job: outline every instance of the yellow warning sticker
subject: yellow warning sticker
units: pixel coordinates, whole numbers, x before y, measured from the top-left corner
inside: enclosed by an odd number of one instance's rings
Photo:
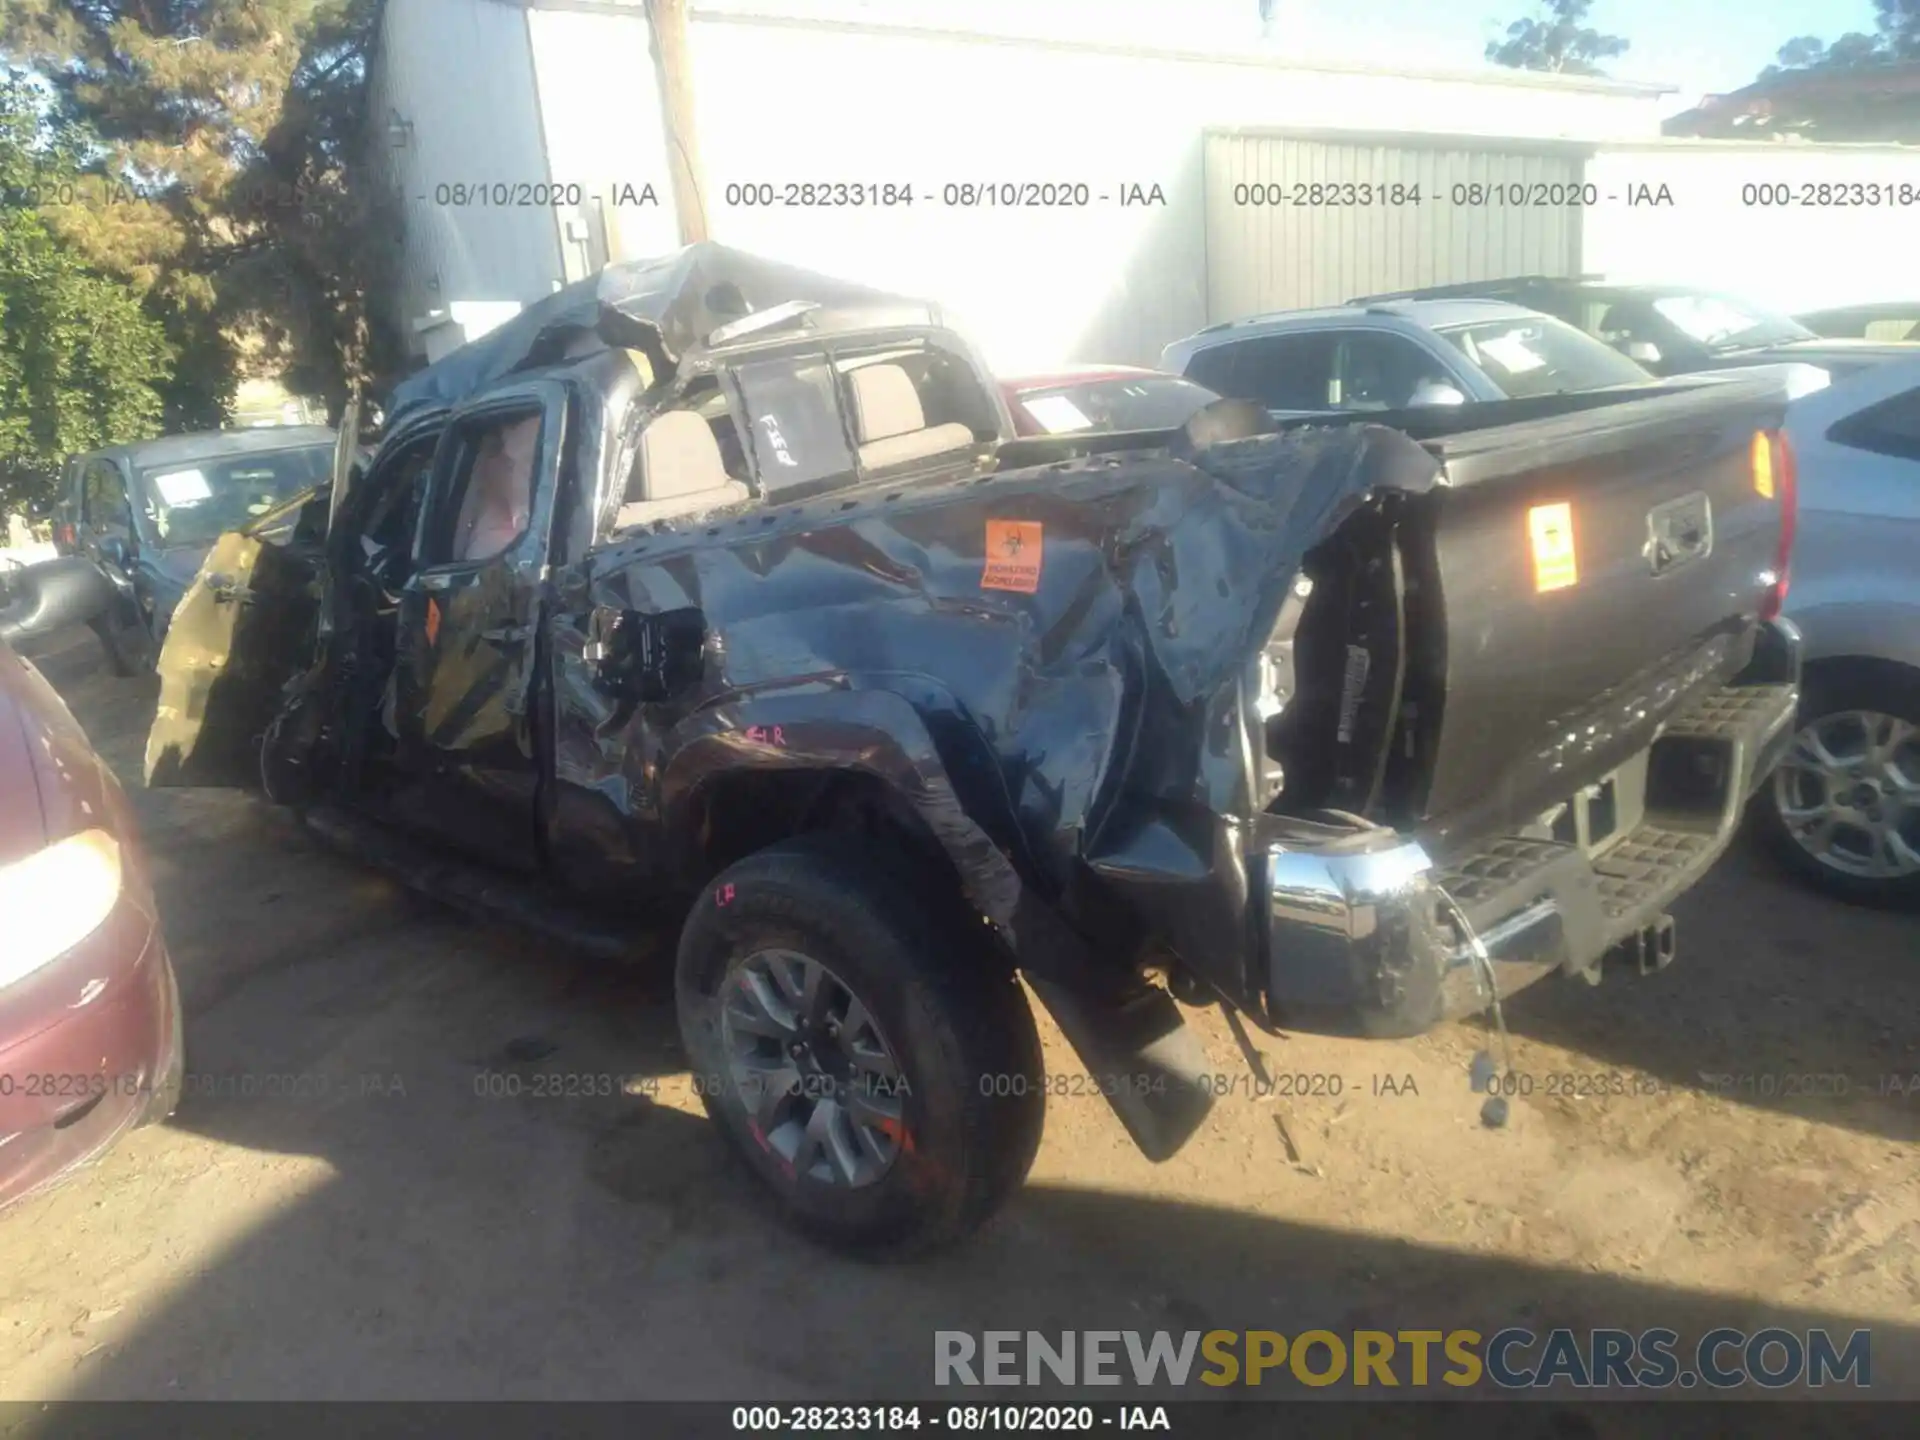
[[[1043,525],[1039,522],[987,519],[985,529],[984,568],[981,587],[1033,594],[1038,591],[1043,557]]]
[[[1562,502],[1531,507],[1528,517],[1536,592],[1542,593],[1572,586],[1578,579],[1573,517],[1570,503]]]

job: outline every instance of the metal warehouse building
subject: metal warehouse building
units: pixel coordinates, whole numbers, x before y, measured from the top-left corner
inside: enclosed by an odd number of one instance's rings
[[[1152,361],[1164,343],[1219,319],[1406,286],[1503,274],[1596,271],[1731,283],[1757,271],[1756,296],[1794,305],[1851,302],[1879,260],[1810,281],[1803,216],[1759,215],[1741,204],[1742,187],[1779,169],[1788,147],[1661,141],[1659,120],[1672,87],[1497,70],[1393,74],[1235,53],[1192,53],[694,8],[688,33],[707,230],[727,243],[944,302],[1006,372],[1071,360]],[[387,0],[369,82],[370,134],[404,208],[401,320],[421,358],[433,358],[606,259],[655,255],[677,244],[665,130],[640,0]],[[1917,208],[1859,226],[1873,257],[1913,253]],[[1848,171],[1920,181],[1911,150],[1848,146]],[[810,184],[914,203],[786,204]],[[1793,157],[1827,173],[1832,147],[1803,147]],[[1809,294],[1764,294],[1787,274]],[[1727,225],[1741,252],[1730,272]]]

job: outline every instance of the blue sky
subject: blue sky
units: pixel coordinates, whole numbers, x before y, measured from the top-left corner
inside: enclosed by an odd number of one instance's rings
[[[1532,11],[1534,0],[1278,0],[1271,36],[1260,38],[1256,0],[909,0],[708,0],[704,6],[983,29],[1196,46],[1255,45],[1308,58],[1332,58],[1435,68],[1469,67],[1480,64],[1486,42],[1503,34],[1506,23]],[[1632,48],[1612,69],[1620,78],[1665,82],[1678,86],[1671,108],[1686,109],[1706,93],[1735,89],[1751,81],[1785,41],[1806,33],[1830,40],[1847,31],[1873,29],[1872,0],[1596,0],[1590,23],[1631,40]]]

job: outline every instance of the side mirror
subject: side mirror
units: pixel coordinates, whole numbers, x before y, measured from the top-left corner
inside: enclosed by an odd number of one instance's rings
[[[1467,396],[1455,386],[1441,382],[1428,381],[1418,386],[1408,401],[1409,408],[1461,405],[1467,403]]]
[[[11,643],[51,633],[67,625],[89,622],[115,603],[117,591],[96,566],[83,556],[68,556],[10,570],[0,604],[0,641]]]
[[[704,677],[708,635],[703,611],[689,607],[651,614],[599,605],[589,616],[587,641],[581,654],[591,667],[594,686],[614,698],[643,703],[656,703],[669,700]]]
[[[130,568],[132,560],[131,548],[125,539],[117,535],[107,535],[98,541],[98,551],[101,559],[112,567],[123,571]]]

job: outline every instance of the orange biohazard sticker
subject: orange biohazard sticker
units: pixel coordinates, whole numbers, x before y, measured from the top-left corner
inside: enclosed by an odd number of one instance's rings
[[[985,563],[981,583],[981,588],[1006,590],[1032,594],[1038,591],[1043,557],[1043,527],[1041,522],[987,519],[985,530]]]
[[[1531,507],[1528,517],[1536,592],[1543,593],[1573,586],[1578,578],[1572,508],[1568,502]]]
[[[435,642],[440,622],[440,609],[436,600],[428,598],[425,623],[425,631],[427,640],[430,645]]]

